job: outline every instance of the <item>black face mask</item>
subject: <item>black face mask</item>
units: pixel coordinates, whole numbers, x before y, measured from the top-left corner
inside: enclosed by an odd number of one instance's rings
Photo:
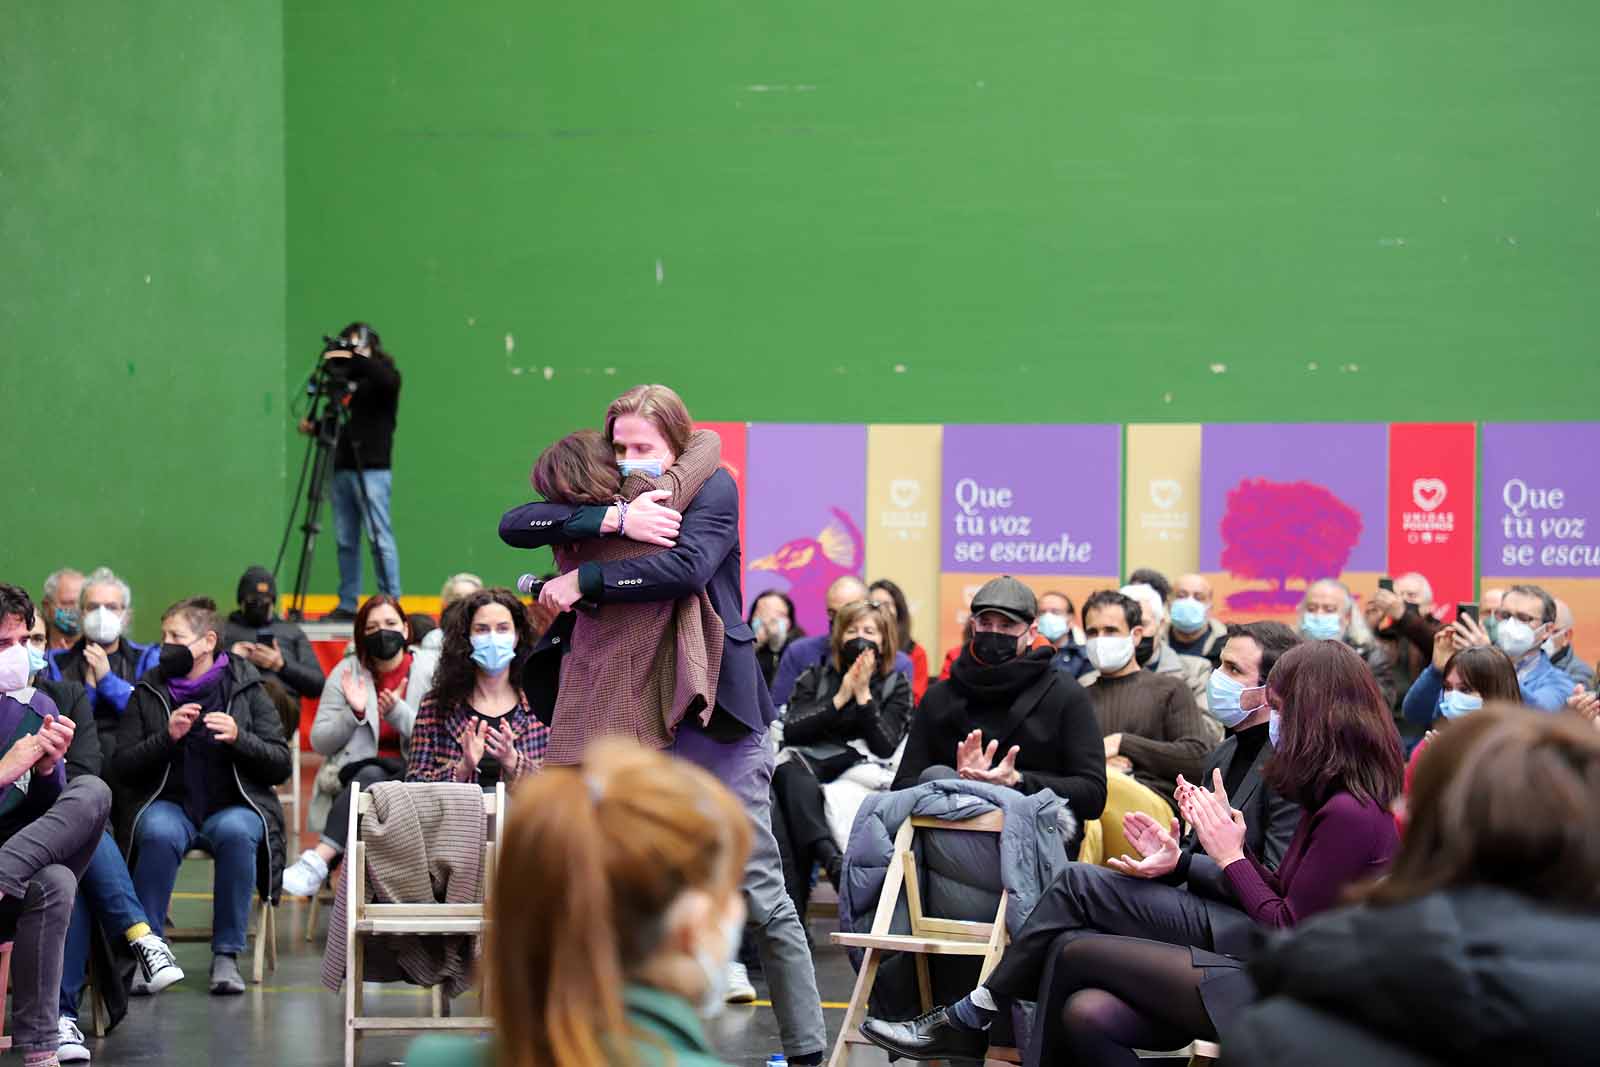
[[[1153,637],[1146,637],[1137,644],[1135,651],[1136,662],[1142,667],[1147,665],[1155,656],[1155,642]]]
[[[185,644],[163,643],[160,648],[158,663],[158,669],[163,677],[170,679],[185,677],[194,667],[194,657],[192,652]]]
[[[1015,660],[1019,654],[1018,645],[1019,636],[991,631],[975,633],[972,642],[973,657],[984,666],[1000,666]]]
[[[878,644],[868,639],[859,637],[846,642],[841,649],[841,661],[843,670],[848,671],[865,652],[870,651],[879,652]]]
[[[263,627],[271,621],[272,615],[272,601],[267,598],[249,598],[241,603],[241,613],[244,620],[248,625],[256,627]]]
[[[368,656],[375,660],[382,661],[390,659],[399,654],[405,648],[405,635],[397,630],[381,629],[363,636],[363,648]]]

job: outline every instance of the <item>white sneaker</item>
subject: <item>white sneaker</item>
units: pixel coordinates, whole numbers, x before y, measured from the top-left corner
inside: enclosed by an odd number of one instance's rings
[[[138,969],[133,982],[134,995],[148,996],[157,994],[184,978],[184,973],[177,964],[175,957],[167,943],[152,932],[132,942],[131,946],[137,959]]]
[[[58,1030],[60,1042],[57,1051],[58,1062],[88,1062],[92,1056],[84,1043],[86,1039],[73,1020],[65,1016],[60,1016],[58,1023]]]
[[[731,1004],[752,1004],[757,998],[757,992],[750,981],[747,969],[742,963],[733,962],[728,965],[726,1003]]]
[[[312,897],[317,893],[329,875],[329,867],[314,849],[304,851],[297,861],[283,872],[282,889],[284,894],[297,897]]]

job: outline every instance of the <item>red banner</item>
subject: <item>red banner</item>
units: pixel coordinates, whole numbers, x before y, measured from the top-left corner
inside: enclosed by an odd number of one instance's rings
[[[722,444],[722,466],[733,478],[739,491],[739,521],[741,560],[748,562],[745,551],[747,486],[748,424],[743,422],[698,422],[695,428],[712,430],[720,436]]]
[[[1427,577],[1445,618],[1453,618],[1453,604],[1474,599],[1476,488],[1476,426],[1470,423],[1436,424],[1395,424],[1389,427],[1388,565],[1391,576],[1415,571]]]

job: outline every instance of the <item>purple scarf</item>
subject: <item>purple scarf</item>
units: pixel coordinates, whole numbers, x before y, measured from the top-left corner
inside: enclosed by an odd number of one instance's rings
[[[179,705],[194,702],[205,703],[195,699],[213,692],[220,695],[222,674],[228,668],[228,656],[224,653],[215,658],[213,665],[199,677],[194,679],[183,677],[168,680],[168,688],[174,703]],[[207,708],[203,710],[222,710],[219,702],[217,707]]]

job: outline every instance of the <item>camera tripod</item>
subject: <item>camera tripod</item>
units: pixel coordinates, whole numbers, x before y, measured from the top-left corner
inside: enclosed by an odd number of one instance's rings
[[[347,434],[350,420],[349,403],[357,386],[329,369],[327,359],[319,355],[320,362],[307,383],[311,404],[307,419],[312,428],[295,493],[295,503],[288,518],[273,570],[274,579],[280,569],[302,504],[305,508],[299,559],[286,619],[303,622],[305,605],[321,524],[321,513],[328,496],[338,447]],[[367,534],[372,538],[376,526],[357,449],[354,449],[358,489]]]

